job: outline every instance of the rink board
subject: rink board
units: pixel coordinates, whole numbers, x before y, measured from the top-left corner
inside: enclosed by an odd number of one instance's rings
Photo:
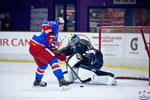
[[[104,33],[106,34],[102,34],[102,41],[101,50],[104,56],[104,67],[106,67],[108,71],[110,71],[109,70],[113,72],[118,76],[121,74],[121,76],[123,76],[127,74],[129,76],[137,76],[144,77],[148,78],[148,57],[146,53],[145,48],[143,43],[142,38],[140,34],[127,34],[129,33],[124,34],[120,33],[121,34],[117,34],[113,33],[113,34],[108,33],[110,34]],[[29,41],[32,37],[33,34],[35,34],[39,35],[41,33],[39,32],[0,32],[0,60],[3,61],[23,61],[21,62],[28,61],[26,62],[33,61],[33,60],[32,56],[29,53]],[[98,44],[99,38],[99,34],[97,33],[95,33],[73,32],[79,35],[79,37],[87,40],[91,42],[94,47],[98,49],[99,47],[99,42]],[[59,43],[63,41],[62,45],[59,46],[61,48],[67,45],[68,41],[68,36],[72,33],[70,32],[63,32],[59,34],[58,43],[57,47],[59,44]],[[137,45],[132,44],[132,42],[135,38],[138,40],[136,44],[137,44],[138,48],[136,49],[136,46]],[[147,34],[145,36],[146,38],[147,43],[149,39],[149,35]],[[134,47],[136,50],[132,50]],[[122,66],[126,66],[127,67],[122,67]]]

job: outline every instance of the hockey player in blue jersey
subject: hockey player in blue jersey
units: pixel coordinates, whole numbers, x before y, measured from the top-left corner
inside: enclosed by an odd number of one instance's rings
[[[37,68],[35,75],[35,80],[33,84],[33,86],[39,86],[43,87],[47,86],[47,83],[43,81],[42,80],[44,73],[49,63],[49,65],[50,65],[54,75],[57,77],[59,84],[60,88],[62,86],[69,85],[73,82],[69,82],[64,79],[64,76],[61,69],[59,64],[58,63],[58,59],[62,61],[64,61],[66,60],[66,56],[63,54],[62,53],[58,54],[53,47],[55,44],[58,38],[58,32],[63,30],[64,22],[64,20],[60,17],[59,17],[54,21],[43,21],[42,26],[42,30],[40,35],[39,36],[35,35],[34,34],[31,40],[30,39],[30,44],[29,51],[30,53],[33,57],[38,67]]]
[[[103,65],[103,54],[98,50],[94,48],[90,42],[84,39],[80,39],[78,35],[74,34],[71,34],[69,37],[69,43],[66,47],[62,48],[59,52],[65,54],[67,56],[69,56],[67,60],[68,63],[77,74],[80,67],[81,68],[85,70],[84,72],[87,71],[87,75],[83,75],[86,76],[87,76],[87,78],[91,77],[92,81],[98,80],[98,83],[107,84],[112,85],[116,83],[114,79],[114,74],[109,72],[103,71],[101,69]],[[69,77],[69,81],[75,81],[77,78],[68,67],[68,73],[67,73]],[[90,76],[90,73],[92,73],[92,76]]]

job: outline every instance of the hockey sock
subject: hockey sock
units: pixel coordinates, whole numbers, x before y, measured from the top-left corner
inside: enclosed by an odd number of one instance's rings
[[[37,69],[36,74],[36,80],[41,81],[42,78],[44,74],[44,72],[48,65],[44,64],[46,65],[39,66]]]
[[[49,63],[55,76],[59,79],[64,78],[63,73],[58,63],[58,59],[54,57]]]

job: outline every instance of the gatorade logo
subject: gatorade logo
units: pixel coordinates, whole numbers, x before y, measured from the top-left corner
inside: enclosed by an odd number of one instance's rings
[[[136,51],[138,48],[138,38],[133,38],[130,43],[130,46],[133,51]]]

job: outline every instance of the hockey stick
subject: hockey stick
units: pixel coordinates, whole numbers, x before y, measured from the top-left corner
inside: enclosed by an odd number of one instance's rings
[[[82,83],[86,83],[92,80],[90,79],[92,78],[84,79],[86,80],[81,80],[81,79],[77,74],[71,67],[66,60],[65,62],[67,65],[76,76],[80,81]],[[58,53],[59,53],[58,49],[57,48],[53,46]]]
[[[62,44],[67,36],[65,34],[65,36],[58,46],[57,49],[57,51]]]

